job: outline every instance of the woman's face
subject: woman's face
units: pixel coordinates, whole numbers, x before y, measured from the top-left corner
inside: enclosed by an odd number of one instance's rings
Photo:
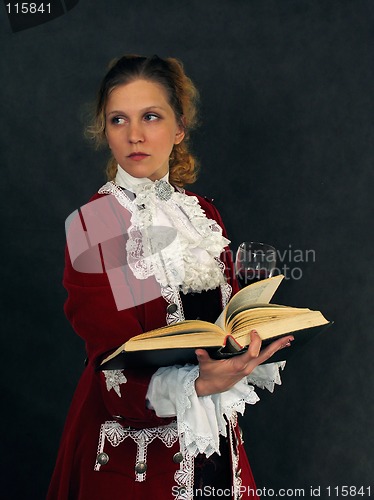
[[[169,171],[169,159],[173,146],[181,142],[185,134],[182,126],[178,125],[173,109],[168,102],[166,93],[161,85],[145,80],[136,80],[130,83],[116,87],[109,95],[105,111],[106,135],[108,143],[113,155],[120,166],[133,177],[140,178],[146,177],[154,181],[161,178]]]

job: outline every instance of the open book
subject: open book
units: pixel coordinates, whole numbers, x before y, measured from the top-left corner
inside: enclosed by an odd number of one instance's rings
[[[215,323],[198,320],[188,320],[147,332],[133,337],[102,361],[99,369],[120,369],[147,365],[156,367],[197,362],[195,348],[205,348],[213,359],[224,359],[244,352],[250,343],[249,331],[256,329],[263,342],[263,347],[281,336],[292,333],[295,338],[291,347],[277,352],[268,362],[286,359],[290,353],[320,333],[325,326],[331,324],[320,311],[279,305],[269,303],[284,276],[278,275],[250,285],[239,291],[229,302]]]

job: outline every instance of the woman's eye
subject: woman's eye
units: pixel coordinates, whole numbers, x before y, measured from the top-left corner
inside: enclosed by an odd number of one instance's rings
[[[153,121],[159,119],[159,116],[153,113],[147,113],[144,117],[146,121]]]
[[[125,123],[125,119],[121,117],[117,116],[116,116],[112,118],[111,121],[112,124],[117,125],[117,124],[120,125]]]

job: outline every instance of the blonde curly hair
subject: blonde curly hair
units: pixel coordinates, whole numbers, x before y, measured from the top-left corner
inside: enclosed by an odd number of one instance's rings
[[[181,143],[174,145],[169,162],[169,178],[171,183],[180,187],[195,182],[197,175],[197,162],[189,150],[189,133],[197,124],[197,104],[199,96],[196,88],[191,80],[184,72],[183,64],[175,58],[167,58],[163,59],[157,56],[147,57],[135,55],[126,55],[111,62],[108,71],[103,80],[98,93],[95,112],[91,123],[86,130],[86,135],[93,140],[98,147],[107,144],[105,133],[106,125],[105,110],[109,94],[116,87],[141,79],[161,84],[166,92],[169,103],[173,110],[178,124],[184,128],[185,136]],[[117,163],[113,155],[107,164],[106,171],[108,180],[114,180],[117,169]]]

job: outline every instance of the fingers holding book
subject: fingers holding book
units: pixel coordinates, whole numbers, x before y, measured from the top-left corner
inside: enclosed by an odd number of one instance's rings
[[[293,335],[288,335],[278,339],[274,341],[261,351],[257,358],[259,364],[263,363],[273,356],[276,352],[284,348],[289,347],[294,339]]]
[[[246,352],[228,359],[215,360],[210,357],[206,350],[197,348],[195,352],[199,363],[200,374],[195,383],[195,388],[198,396],[205,396],[226,391],[232,387],[243,378],[248,375],[259,365],[265,361],[282,348],[290,346],[294,337],[290,335],[280,338],[268,345],[265,349],[261,350],[262,341],[257,332],[253,329],[250,333],[251,342]]]

